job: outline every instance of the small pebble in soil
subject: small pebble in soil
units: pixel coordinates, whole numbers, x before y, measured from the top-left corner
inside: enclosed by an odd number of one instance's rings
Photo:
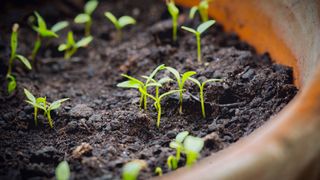
[[[91,116],[94,112],[94,110],[92,108],[85,104],[78,104],[70,110],[70,116],[74,117],[75,118],[87,118]]]

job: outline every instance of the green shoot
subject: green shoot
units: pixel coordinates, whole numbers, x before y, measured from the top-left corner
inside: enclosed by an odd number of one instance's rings
[[[11,53],[9,61],[8,69],[7,73],[6,78],[8,82],[8,93],[11,94],[16,88],[16,82],[15,78],[12,74],[12,69],[14,61],[15,60],[17,59],[18,60],[22,63],[30,70],[32,69],[32,67],[28,59],[23,56],[19,54],[17,54],[18,40],[18,32],[19,26],[18,24],[14,24],[12,30],[10,46],[11,48]]]
[[[185,149],[182,148],[184,148],[182,143],[184,140],[189,134],[189,132],[187,131],[182,131],[184,132],[180,132],[176,137],[174,141],[170,142],[170,145],[169,143],[170,148],[176,149],[176,160],[179,161],[181,156],[181,152]]]
[[[177,28],[178,24],[179,10],[176,6],[174,0],[167,0],[167,8],[172,18],[173,32],[173,41],[176,42],[177,40]]]
[[[68,98],[66,98],[55,101],[52,103],[50,103],[46,101],[46,97],[43,97],[35,98],[33,94],[26,89],[24,89],[25,97],[26,95],[27,99],[26,102],[33,106],[34,108],[34,117],[35,125],[37,126],[38,123],[37,120],[38,109],[42,109],[44,112],[44,116],[46,116],[48,120],[50,127],[53,128],[53,122],[51,116],[51,111],[57,109],[62,105],[60,104],[70,99]]]
[[[61,44],[58,48],[59,51],[65,51],[64,59],[70,59],[71,56],[75,53],[76,53],[79,48],[88,46],[88,45],[93,39],[93,37],[92,36],[88,36],[83,38],[77,42],[75,42],[74,38],[73,33],[74,32],[70,31],[68,33],[67,39],[65,44]]]
[[[92,14],[97,7],[98,5],[98,1],[96,0],[91,0],[87,2],[84,7],[84,13],[82,13],[76,16],[74,20],[75,23],[81,24],[85,24],[85,36],[90,36],[91,32],[92,20]]]
[[[160,123],[162,111],[161,106],[161,100],[165,97],[175,93],[183,91],[183,89],[179,89],[181,90],[172,90],[163,94],[158,97],[148,94],[147,92],[143,90],[141,91],[144,95],[149,97],[155,101],[154,104],[155,107],[158,112],[157,118],[157,122],[156,124],[158,128],[160,127]],[[161,87],[162,85],[160,84],[155,85]]]
[[[155,172],[156,175],[161,176],[163,175],[163,172],[161,167],[156,167]]]
[[[171,155],[167,158],[167,163],[168,169],[173,170],[177,169],[178,165],[178,161],[175,156]]]
[[[33,29],[38,33],[31,56],[32,61],[34,62],[37,54],[41,46],[43,37],[44,38],[57,38],[59,37],[56,33],[61,30],[67,27],[70,24],[66,21],[62,21],[57,23],[50,28],[52,29],[48,29],[46,23],[42,17],[36,12],[34,12],[35,15],[37,19],[37,22],[38,26],[32,26]]]
[[[147,163],[143,160],[134,160],[124,165],[122,172],[122,179],[125,180],[136,180],[141,170],[146,168],[147,167]]]
[[[67,161],[64,161],[60,162],[58,166],[56,168],[55,172],[55,176],[57,180],[69,180],[70,178],[70,169],[69,165]]]
[[[184,88],[185,83],[188,78],[196,74],[196,72],[194,71],[188,71],[181,75],[180,74],[177,70],[171,67],[166,67],[166,69],[172,73],[175,77],[177,81],[179,90],[180,90],[179,99],[179,113],[182,114],[182,109],[183,97],[183,93],[182,89]]]
[[[213,0],[202,0],[199,4],[198,6],[193,6],[190,11],[189,16],[190,19],[193,19],[195,15],[195,14],[198,10],[202,21],[203,22],[205,22],[209,20],[208,12],[209,8],[209,3]]]
[[[215,24],[215,21],[214,20],[210,20],[208,21],[203,23],[198,26],[196,30],[193,29],[188,27],[182,26],[181,28],[194,34],[195,34],[197,42],[197,48],[198,62],[200,63],[202,62],[201,49],[201,34],[214,24]]]
[[[122,30],[125,26],[129,25],[133,25],[136,24],[136,20],[133,18],[129,16],[123,16],[118,19],[110,12],[105,12],[105,17],[109,19],[114,25],[117,30],[117,39],[120,41],[122,38]]]
[[[148,87],[155,86],[153,78],[159,71],[165,69],[165,65],[161,64],[163,65],[159,65],[149,76],[143,76],[146,80],[147,81],[143,82],[133,77],[123,74],[121,75],[129,80],[117,84],[117,87],[126,88],[131,88],[138,89],[141,95],[140,98],[140,107],[142,107],[143,106],[146,111],[147,107],[147,95],[144,93],[142,92],[147,92]]]
[[[205,81],[202,83],[196,79],[191,77],[189,79],[195,83],[199,88],[200,90],[199,94],[201,106],[203,119],[204,118],[206,118],[205,108],[204,99],[204,88],[207,83],[214,82],[221,82],[224,80],[220,79],[209,79]]]
[[[201,151],[204,145],[204,140],[200,138],[191,136],[187,136],[184,141],[184,151],[187,157],[187,161],[186,162],[187,166],[190,166],[194,164],[198,158]]]

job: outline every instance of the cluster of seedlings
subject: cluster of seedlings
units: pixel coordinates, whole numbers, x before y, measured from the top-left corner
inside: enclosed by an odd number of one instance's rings
[[[188,81],[195,83],[199,88],[199,96],[203,119],[206,117],[204,101],[204,89],[206,84],[212,82],[220,82],[224,80],[220,79],[209,79],[201,83],[200,81],[192,77],[197,73],[194,71],[188,71],[181,74],[174,68],[163,65],[159,65],[149,76],[142,76],[143,81],[125,74],[121,75],[128,80],[116,85],[122,88],[132,88],[137,89],[140,93],[140,108],[148,110],[148,100],[152,99],[153,105],[157,112],[156,126],[160,128],[161,116],[162,112],[161,101],[166,97],[175,93],[179,93],[179,113],[182,114],[182,104],[185,83]],[[11,53],[6,78],[8,82],[7,89],[10,95],[17,87],[15,78],[12,74],[13,65],[15,60],[21,61],[27,69],[32,70],[32,66],[36,66],[36,58],[44,39],[59,38],[58,32],[68,27],[70,22],[64,21],[58,22],[50,28],[47,27],[47,23],[38,12],[34,12],[34,16],[29,20],[33,24],[32,28],[37,34],[33,49],[29,58],[31,62],[25,57],[17,53],[18,41],[18,34],[19,24],[13,24],[11,39]],[[64,52],[64,58],[69,59],[76,53],[79,48],[86,47],[92,42],[91,28],[93,21],[92,15],[99,3],[98,0],[89,0],[84,7],[84,12],[78,15],[74,18],[74,22],[80,24],[84,24],[84,37],[77,41],[75,40],[72,30],[69,31],[65,42],[58,47],[58,51]],[[167,159],[167,163],[168,169],[173,170],[177,169],[182,154],[186,155],[186,165],[190,166],[196,162],[203,147],[204,143],[201,138],[191,136],[187,130],[178,134],[175,139],[170,143],[170,147],[176,151],[175,155],[170,155]],[[182,26],[182,29],[192,33],[196,36],[197,50],[197,58],[199,63],[202,63],[201,54],[201,35],[216,22],[213,20],[209,20],[208,13],[208,9],[210,0],[202,0],[198,6],[193,7],[190,11],[189,17],[193,19],[197,11],[199,12],[202,22],[196,29]],[[57,100],[51,103],[47,102],[46,97],[40,97],[36,98],[30,91],[24,88],[24,93],[27,98],[26,102],[33,106],[34,110],[34,124],[38,124],[37,116],[39,110],[42,110],[51,128],[53,127],[53,122],[51,116],[51,111],[59,108],[63,102],[67,101],[69,98]],[[136,24],[136,20],[129,16],[124,16],[117,18],[110,12],[105,12],[104,15],[114,26],[117,31],[117,40],[121,42],[122,36],[122,29],[126,26]],[[147,167],[147,162],[140,160],[135,160],[126,164],[123,168],[123,179],[128,180],[135,180],[143,168]],[[173,42],[177,41],[178,22],[179,10],[175,4],[174,0],[167,0],[166,4],[168,11],[172,18],[172,38]],[[60,180],[70,179],[70,169],[68,163],[63,160],[56,169],[56,178]],[[176,82],[178,88],[165,92],[161,89],[167,82]],[[158,80],[156,76],[159,72],[165,70],[169,71],[175,78],[165,77]],[[157,175],[162,175],[162,168],[158,167],[154,170]],[[152,87],[154,93],[149,92]]]

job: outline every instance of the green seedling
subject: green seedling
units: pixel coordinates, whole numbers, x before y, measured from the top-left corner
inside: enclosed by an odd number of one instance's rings
[[[204,145],[204,140],[200,138],[191,136],[187,136],[184,141],[183,143],[184,149],[184,153],[185,153],[187,158],[186,165],[188,166],[192,166],[197,160]]]
[[[31,56],[31,59],[34,63],[37,54],[41,46],[43,37],[44,38],[57,38],[59,37],[56,33],[61,30],[67,27],[70,24],[66,21],[62,21],[57,23],[50,28],[52,29],[48,29],[46,23],[42,17],[36,12],[34,12],[34,13],[36,17],[38,26],[32,26],[33,29],[38,33]]]
[[[105,17],[109,19],[114,25],[117,30],[117,39],[120,41],[122,38],[122,30],[125,26],[132,25],[136,24],[136,20],[133,18],[129,16],[123,16],[118,19],[110,12],[105,12]]]
[[[90,36],[91,32],[92,20],[92,14],[97,7],[98,5],[98,1],[96,0],[90,0],[85,4],[84,9],[84,13],[79,14],[75,17],[74,22],[80,24],[85,24],[85,36]]]
[[[155,172],[156,175],[161,176],[163,175],[163,172],[161,167],[156,167]]]
[[[73,33],[74,32],[70,31],[68,33],[67,39],[65,44],[61,44],[58,48],[59,51],[64,51],[65,53],[64,58],[66,59],[70,59],[73,54],[74,56],[74,52],[75,54],[79,48],[88,46],[88,45],[93,39],[93,37],[92,36],[88,36],[83,38],[77,42],[75,42],[74,38]]]
[[[184,30],[188,31],[192,33],[196,36],[197,44],[197,48],[198,62],[200,63],[202,62],[201,47],[201,34],[205,31],[210,27],[215,24],[215,21],[214,20],[210,20],[208,21],[203,23],[198,26],[196,30],[193,29],[188,27],[182,26],[181,28]]]
[[[203,0],[197,5],[199,6],[193,6],[190,11],[189,16],[190,19],[193,19],[195,15],[195,14],[198,10],[202,21],[203,22],[205,22],[209,20],[208,12],[209,8],[209,3],[213,0]]]
[[[188,71],[181,75],[180,74],[177,70],[171,67],[166,67],[166,69],[172,73],[175,77],[178,85],[179,90],[181,90],[179,94],[179,113],[182,114],[182,109],[183,97],[183,93],[182,89],[184,88],[185,83],[188,79],[190,77],[196,74],[196,72],[194,71]]]
[[[30,70],[32,69],[32,67],[28,59],[23,56],[19,54],[17,54],[18,40],[18,32],[19,26],[18,24],[14,24],[12,30],[10,45],[11,49],[11,53],[8,66],[8,70],[7,73],[6,78],[8,82],[8,93],[11,94],[16,88],[16,82],[15,78],[12,74],[12,69],[14,62],[14,60],[18,60],[22,63]]]
[[[179,12],[179,10],[176,6],[174,0],[167,0],[166,5],[167,3],[167,8],[172,18],[173,34],[173,41],[176,42],[177,40],[177,32]]]
[[[147,163],[143,160],[134,160],[124,165],[122,172],[122,179],[125,180],[136,180],[141,170],[147,168]]]
[[[172,90],[168,92],[164,93],[157,97],[150,94],[143,90],[141,91],[144,95],[149,97],[155,101],[154,103],[154,107],[155,107],[158,113],[157,118],[157,122],[156,124],[158,128],[160,127],[160,123],[162,111],[161,104],[161,100],[165,97],[175,93],[183,91],[183,89],[179,90]],[[158,84],[154,86],[159,86],[159,87],[163,86],[161,84]]]
[[[39,124],[38,123],[37,118],[38,113],[38,109],[42,109],[44,112],[44,116],[46,116],[48,120],[50,127],[53,128],[53,122],[51,116],[51,111],[59,108],[63,102],[64,102],[70,99],[68,98],[66,98],[55,101],[52,103],[50,103],[46,101],[46,97],[43,97],[35,98],[33,94],[26,89],[24,89],[25,97],[26,95],[27,99],[26,102],[33,106],[34,108],[34,117],[35,125]]]
[[[173,170],[177,169],[178,167],[178,161],[175,156],[171,155],[167,158],[167,163],[168,169]]]
[[[202,113],[203,118],[206,118],[205,108],[204,99],[204,88],[207,83],[214,82],[221,82],[224,80],[220,79],[209,79],[201,83],[197,79],[190,77],[189,79],[195,83],[199,88],[200,91],[199,92],[200,101],[201,105]]]
[[[153,79],[156,74],[161,70],[165,69],[165,65],[161,64],[163,65],[159,65],[149,76],[142,76],[146,79],[145,82],[139,80],[135,78],[128,75],[123,74],[121,75],[129,80],[117,84],[117,87],[126,88],[131,88],[138,89],[140,93],[140,107],[142,107],[143,106],[146,111],[147,107],[147,95],[142,92],[148,92],[148,87],[151,87],[156,85],[158,84],[155,84]]]
[[[60,162],[58,166],[56,168],[55,172],[55,176],[57,180],[69,180],[70,178],[70,169],[69,165],[67,161],[64,161]]]

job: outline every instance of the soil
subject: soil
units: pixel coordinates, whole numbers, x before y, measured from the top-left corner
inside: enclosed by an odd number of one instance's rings
[[[142,159],[147,161],[149,167],[141,172],[140,178],[145,179],[155,176],[154,171],[156,166],[163,167],[164,173],[168,172],[165,159],[174,152],[168,145],[179,132],[187,130],[194,136],[205,137],[205,146],[201,153],[201,159],[223,149],[254,131],[288,104],[298,91],[293,82],[292,68],[274,63],[268,54],[257,54],[253,47],[242,41],[234,34],[225,33],[222,26],[218,23],[202,36],[203,59],[206,63],[199,65],[196,60],[196,47],[194,35],[180,31],[177,43],[171,43],[171,23],[164,2],[157,0],[113,0],[101,2],[94,16],[92,31],[94,40],[88,48],[79,50],[70,61],[63,60],[63,54],[57,51],[57,46],[64,41],[68,30],[61,31],[59,39],[45,40],[47,48],[43,47],[38,55],[36,70],[28,72],[17,61],[14,70],[18,86],[17,91],[12,95],[7,95],[5,77],[10,50],[8,45],[12,20],[20,19],[19,44],[18,53],[25,55],[30,54],[36,34],[28,27],[26,19],[32,12],[32,8],[14,8],[0,16],[3,21],[0,48],[0,79],[1,85],[0,108],[0,179],[53,179],[56,165],[64,159],[70,163],[73,179],[121,179],[121,166],[133,159]],[[160,128],[155,128],[156,112],[149,99],[148,110],[139,110],[139,95],[136,90],[116,88],[116,84],[124,80],[119,74],[124,73],[137,77],[148,74],[161,63],[175,68],[182,72],[193,70],[198,73],[194,77],[204,80],[208,78],[222,78],[226,80],[221,83],[210,83],[205,89],[207,118],[202,120],[198,94],[198,88],[190,82],[186,83],[182,116],[178,112],[178,97],[174,95],[164,99],[162,104],[163,110]],[[70,98],[61,108],[53,112],[54,127],[52,130],[43,116],[39,115],[39,125],[35,127],[33,119],[33,108],[24,101],[23,87],[28,89],[37,96],[46,96],[49,102],[66,97]],[[131,15],[137,19],[138,25],[125,28],[122,42],[115,42],[115,30],[102,13],[108,9],[116,15]],[[65,13],[59,5],[43,4],[38,10],[48,22],[49,26],[57,21],[66,19],[72,22],[72,18],[82,10],[70,5],[70,10]],[[186,9],[181,8],[180,23],[195,28],[200,20],[188,20]],[[83,26],[72,24],[72,29],[78,39],[83,35]],[[167,90],[177,88],[175,83],[170,83],[163,88]],[[167,72],[162,71],[159,76],[171,75]],[[179,165],[184,166],[184,155]]]

